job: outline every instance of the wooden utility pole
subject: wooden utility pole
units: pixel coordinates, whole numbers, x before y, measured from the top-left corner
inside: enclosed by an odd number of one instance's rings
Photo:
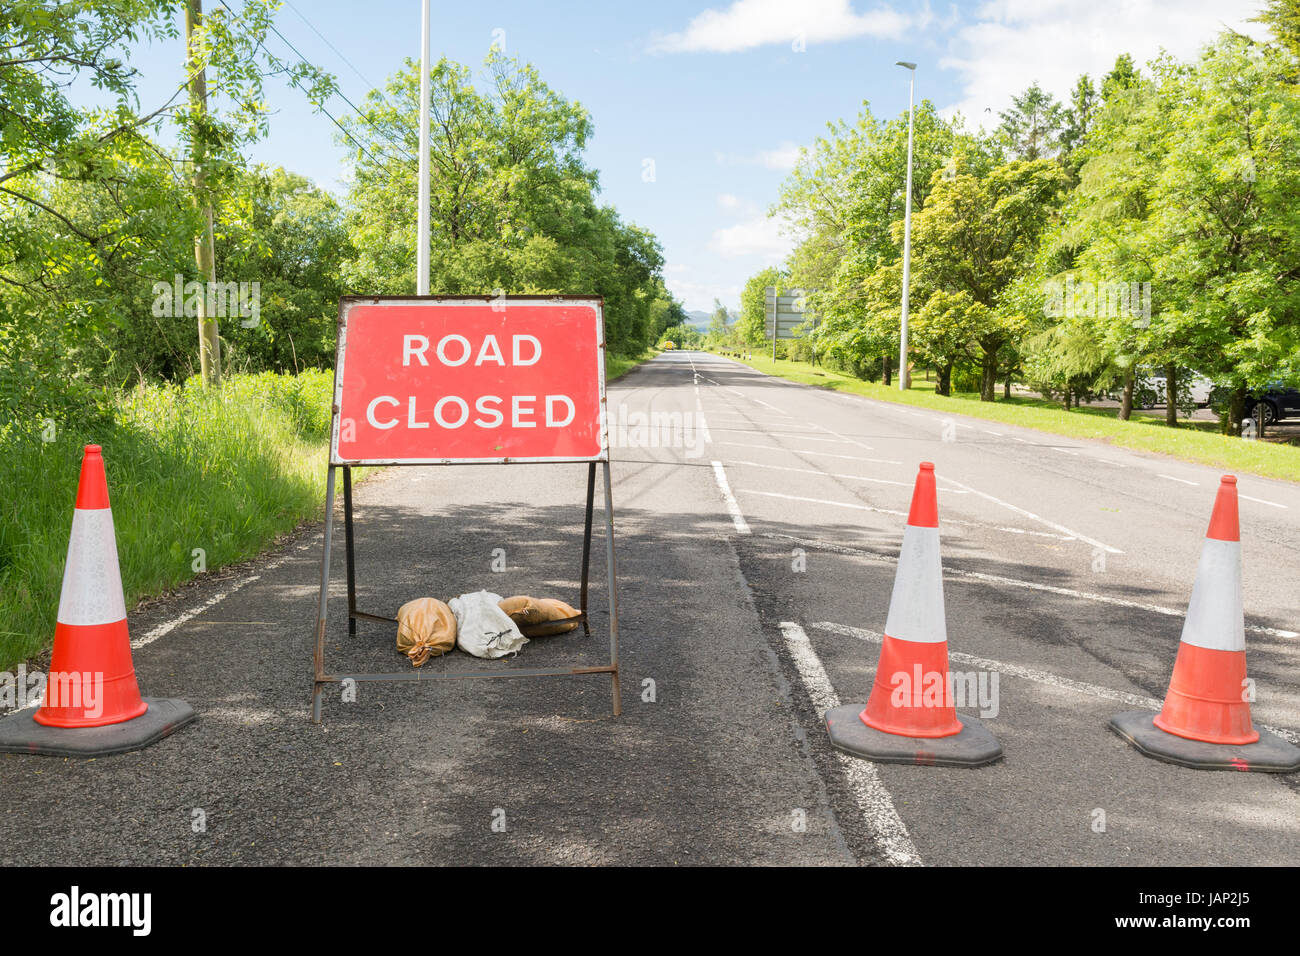
[[[197,313],[201,374],[205,385],[219,385],[221,381],[221,355],[218,323],[215,315],[208,315],[208,290],[215,287],[216,277],[212,208],[206,185],[206,144],[202,127],[206,120],[206,75],[200,50],[196,49],[193,37],[194,31],[201,25],[203,16],[201,0],[185,0],[185,11],[189,89],[193,128],[192,154],[194,202],[204,218],[202,230],[195,240],[195,258],[198,271],[207,288],[198,305]]]

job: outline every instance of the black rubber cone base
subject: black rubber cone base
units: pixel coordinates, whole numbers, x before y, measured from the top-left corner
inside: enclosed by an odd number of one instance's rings
[[[36,708],[9,715],[0,721],[0,752],[39,754],[53,756],[92,757],[129,752],[149,746],[195,719],[196,715],[189,703],[179,699],[146,698],[148,710],[139,717],[121,723],[89,728],[57,728],[39,724],[33,718]]]
[[[1154,712],[1139,712],[1118,713],[1109,722],[1110,728],[1145,755],[1167,762],[1195,769],[1287,773],[1300,770],[1300,749],[1270,732],[1259,730],[1260,739],[1254,743],[1241,745],[1219,744],[1191,740],[1167,733],[1153,724]]]
[[[896,763],[929,766],[978,767],[997,761],[1003,753],[999,740],[976,718],[956,715],[964,728],[958,734],[941,738],[921,738],[888,734],[866,726],[859,717],[865,705],[843,705],[827,712],[825,716],[827,729],[831,742],[836,748],[852,755],[883,763]]]

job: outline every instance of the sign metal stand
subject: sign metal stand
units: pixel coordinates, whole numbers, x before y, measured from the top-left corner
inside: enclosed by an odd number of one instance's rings
[[[503,301],[489,297],[421,296],[413,297],[343,297],[340,308],[330,460],[327,473],[326,510],[318,611],[313,652],[314,674],[312,721],[321,722],[323,694],[326,685],[350,681],[417,682],[487,678],[610,675],[613,716],[621,715],[618,615],[611,480],[605,424],[603,304],[599,298],[568,296],[514,296]],[[415,670],[387,673],[330,673],[325,666],[325,642],[337,472],[342,472],[349,637],[356,637],[358,620],[395,624],[395,618],[358,610],[352,498],[352,467],[370,465],[533,463],[543,462],[583,462],[587,464],[587,488],[580,590],[580,616],[585,634],[591,634],[588,612],[589,574],[597,464],[602,467],[609,620],[609,664],[590,667],[508,668],[451,672]],[[339,451],[349,311],[357,306],[477,306],[503,312],[509,306],[544,306],[593,307],[596,311],[599,411],[599,453],[578,457],[571,454],[517,458],[424,458],[344,457]]]

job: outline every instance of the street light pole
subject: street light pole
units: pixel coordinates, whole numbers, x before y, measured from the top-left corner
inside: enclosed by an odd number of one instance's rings
[[[421,34],[421,69],[419,135],[417,273],[417,295],[428,295],[430,279],[430,65],[430,0],[423,0]]]
[[[896,63],[910,71],[907,167],[905,197],[905,217],[900,332],[899,389],[905,391],[911,386],[908,365],[908,331],[910,276],[910,246],[912,191],[913,133],[914,125],[914,89],[916,64],[903,61]]]

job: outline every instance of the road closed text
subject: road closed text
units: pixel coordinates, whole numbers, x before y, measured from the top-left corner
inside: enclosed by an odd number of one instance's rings
[[[456,395],[377,395],[367,403],[366,420],[372,427],[383,430],[401,427],[411,429],[476,427],[486,429],[497,429],[508,423],[509,428],[565,428],[573,422],[576,412],[574,400],[566,394],[497,395],[487,394],[469,398]],[[409,334],[403,336],[401,365],[430,367],[433,363],[450,369],[464,366],[525,367],[536,365],[542,357],[542,345],[536,337],[528,334],[515,334],[502,341],[495,334],[487,334],[476,344],[464,335],[452,333],[431,342],[429,336]]]

